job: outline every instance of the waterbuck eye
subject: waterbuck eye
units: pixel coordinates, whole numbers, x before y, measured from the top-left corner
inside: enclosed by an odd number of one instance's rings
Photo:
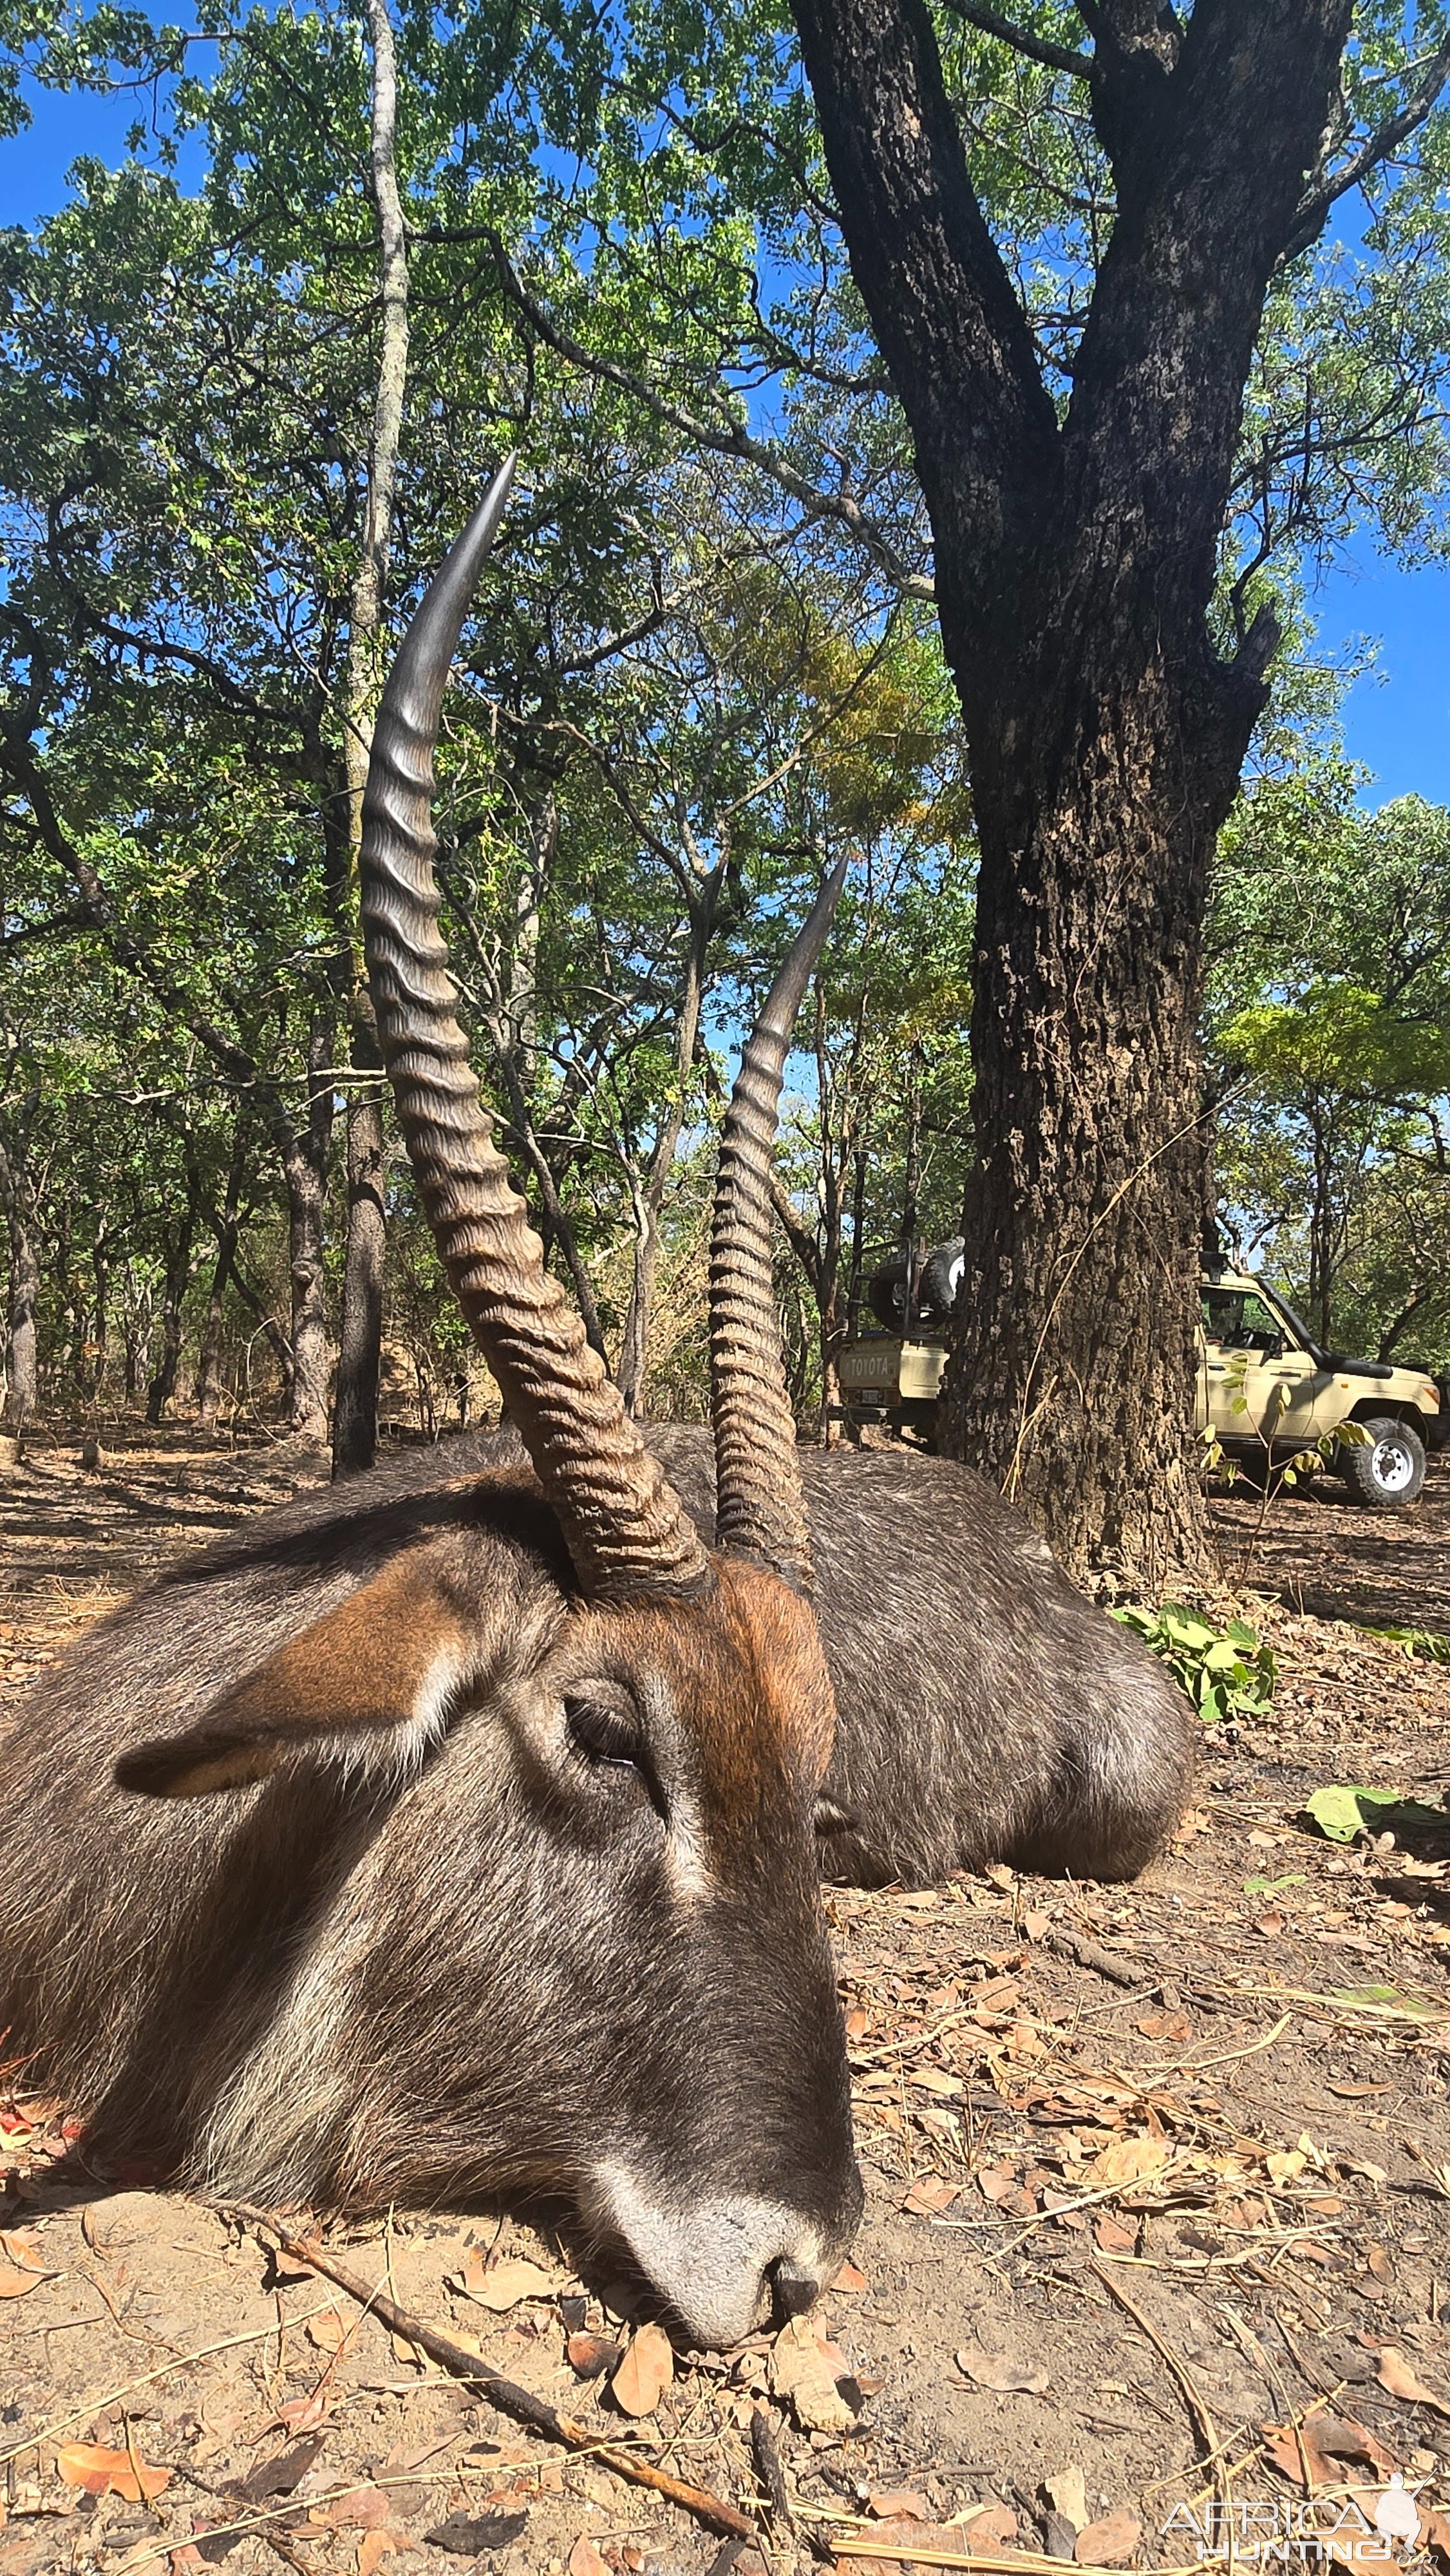
[[[566,1695],[564,1705],[569,1740],[576,1751],[593,1765],[627,1770],[637,1768],[642,1747],[638,1722],[632,1712],[597,1697]]]

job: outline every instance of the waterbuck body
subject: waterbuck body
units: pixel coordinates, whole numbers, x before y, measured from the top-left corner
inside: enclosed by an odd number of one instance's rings
[[[789,1034],[845,872],[834,870],[760,1012],[724,1126],[711,1253],[711,1435],[661,1431],[646,1446],[544,1263],[476,1092],[437,930],[431,825],[432,750],[449,659],[508,488],[506,470],[445,564],[412,625],[380,706],[362,815],[361,906],[381,1043],[418,1188],[457,1299],[503,1390],[516,1437],[452,1445],[259,1519],[183,1565],[89,1636],[0,1744],[0,2032],[31,2083],[64,2093],[102,2154],[148,2155],[223,2193],[337,2203],[565,2191],[591,2227],[621,2240],[697,2339],[732,2341],[765,2309],[805,2305],[847,2245],[859,2208],[844,2038],[818,1872],[920,1878],[993,1855],[1111,1877],[1140,1866],[1174,1820],[1189,1780],[1189,1715],[1158,1668],[1072,1591],[1020,1516],[960,1469],[899,1455],[799,1453],[781,1367],[772,1278],[768,1167]]]

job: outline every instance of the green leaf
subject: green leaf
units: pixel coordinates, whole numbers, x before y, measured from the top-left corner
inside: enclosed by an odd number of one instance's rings
[[[1305,1802],[1304,1812],[1327,1838],[1346,1844],[1352,1842],[1361,1830],[1383,1831],[1432,1825],[1450,1830],[1450,1817],[1445,1810],[1402,1798],[1400,1792],[1357,1785],[1334,1784],[1317,1791]]]

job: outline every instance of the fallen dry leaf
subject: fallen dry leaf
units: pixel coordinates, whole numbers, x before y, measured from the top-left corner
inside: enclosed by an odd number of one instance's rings
[[[567,2576],[613,2576],[613,2572],[592,2539],[587,2535],[581,2534],[574,2543],[567,2561]]]
[[[1136,2020],[1135,2027],[1142,2035],[1158,2040],[1186,2041],[1192,2038],[1192,2025],[1187,2015],[1180,2011],[1158,2011],[1146,2015]]]
[[[1104,2213],[1096,2219],[1093,2225],[1094,2239],[1100,2251],[1110,2254],[1132,2252],[1137,2242],[1137,2230]]]
[[[172,2470],[150,2466],[130,2450],[78,2443],[62,2446],[56,2454],[56,2469],[63,2482],[97,2496],[113,2493],[132,2503],[147,2502],[161,2494],[172,2481]]]
[[[1386,2472],[1393,2472],[1400,2464],[1396,2457],[1375,2434],[1356,2419],[1316,2409],[1307,2420],[1306,2429],[1310,2431],[1318,2449],[1331,2459],[1361,2459]]]
[[[957,2197],[957,2187],[936,2176],[922,2175],[912,2182],[902,2197],[901,2208],[908,2213],[931,2216],[941,2215]]]
[[[43,2282],[57,2276],[48,2272],[2,2265],[0,2269],[0,2299],[18,2298],[33,2290]]]
[[[1120,2510],[1087,2525],[1078,2533],[1074,2554],[1079,2565],[1117,2567],[1129,2564],[1141,2536],[1141,2524],[1126,2510]]]
[[[308,2520],[319,2526],[335,2529],[383,2530],[387,2525],[391,2506],[388,2492],[373,2485],[363,2485],[314,2507]]]
[[[872,2494],[868,2497],[868,2508],[872,2516],[880,2520],[906,2520],[925,2522],[931,2520],[931,2507],[924,2497],[913,2491],[892,2491]]]
[[[1172,2159],[1173,2149],[1166,2140],[1144,2135],[1115,2138],[1096,2155],[1085,2169],[1083,2180],[1088,2189],[1124,2189],[1151,2179]]]
[[[463,2288],[465,2295],[495,2312],[501,2313],[526,2300],[550,2298],[553,2294],[554,2282],[540,2266],[522,2258],[509,2258],[492,2265],[481,2265],[475,2270],[470,2257],[461,2274],[452,2276],[453,2283]]]
[[[1450,2402],[1435,2393],[1420,2379],[1404,2355],[1393,2347],[1384,2347],[1378,2353],[1377,2374],[1381,2385],[1392,2395],[1405,2402],[1426,2405],[1441,2415],[1450,2418]]]
[[[977,2386],[994,2391],[1039,2394],[1044,2393],[1048,2385],[1047,2373],[1039,2367],[1018,2361],[1010,2355],[989,2353],[976,2343],[969,2343],[955,2353],[957,2368]]]
[[[386,2529],[366,2531],[359,2542],[356,2563],[356,2576],[376,2576],[376,2572],[385,2556],[396,2550],[415,2550],[418,2545],[403,2534]]]
[[[611,2391],[620,2407],[632,2417],[640,2418],[653,2414],[664,2391],[673,2383],[673,2354],[668,2337],[659,2325],[651,2322],[638,2328],[611,2382]]]
[[[1337,2474],[1330,2460],[1318,2448],[1313,2438],[1311,2417],[1302,2427],[1272,2426],[1265,2428],[1265,2455],[1287,2480],[1312,2495],[1335,2483]]]
[[[325,2422],[333,2407],[336,2393],[324,2382],[307,2397],[283,2402],[275,2408],[275,2420],[293,2435],[309,2433]]]
[[[348,2319],[335,2306],[321,2310],[307,2320],[306,2331],[308,2338],[317,2348],[330,2355],[335,2355],[342,2349],[352,2328]]]
[[[1086,2527],[1090,2519],[1085,2490],[1085,2476],[1081,2467],[1073,2465],[1045,2480],[1046,2492],[1053,2507],[1071,2525],[1075,2534]]]
[[[1017,2176],[1011,2167],[1002,2165],[980,2169],[976,2176],[978,2187],[984,2197],[995,2205],[1000,2203],[1019,2188]]]
[[[616,2368],[622,2357],[622,2348],[616,2341],[590,2332],[584,2331],[569,2336],[566,2345],[566,2356],[571,2367],[580,2379],[590,2380]]]
[[[851,2384],[845,2357],[805,2315],[791,2319],[778,2335],[770,2360],[770,2385],[774,2394],[788,2399],[803,2430],[845,2432],[856,2423],[860,2408],[851,2401],[840,2383]]]
[[[863,2272],[852,2262],[847,2260],[839,2268],[830,2285],[832,2291],[845,2295],[860,2295],[866,2292],[869,2285]]]
[[[1017,2537],[1017,2516],[1009,2506],[999,2501],[989,2501],[973,2509],[968,2509],[958,2518],[959,2533],[983,2550],[1012,2543]]]

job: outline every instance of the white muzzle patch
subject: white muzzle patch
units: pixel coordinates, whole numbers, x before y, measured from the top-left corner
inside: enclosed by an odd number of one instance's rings
[[[695,2199],[685,2208],[673,2207],[621,2164],[597,2165],[592,2176],[597,2213],[624,2239],[636,2261],[701,2346],[728,2346],[750,2333],[770,2307],[770,2268],[778,2263],[822,2286],[830,2251],[819,2228],[798,2210],[771,2199],[744,2194]]]

